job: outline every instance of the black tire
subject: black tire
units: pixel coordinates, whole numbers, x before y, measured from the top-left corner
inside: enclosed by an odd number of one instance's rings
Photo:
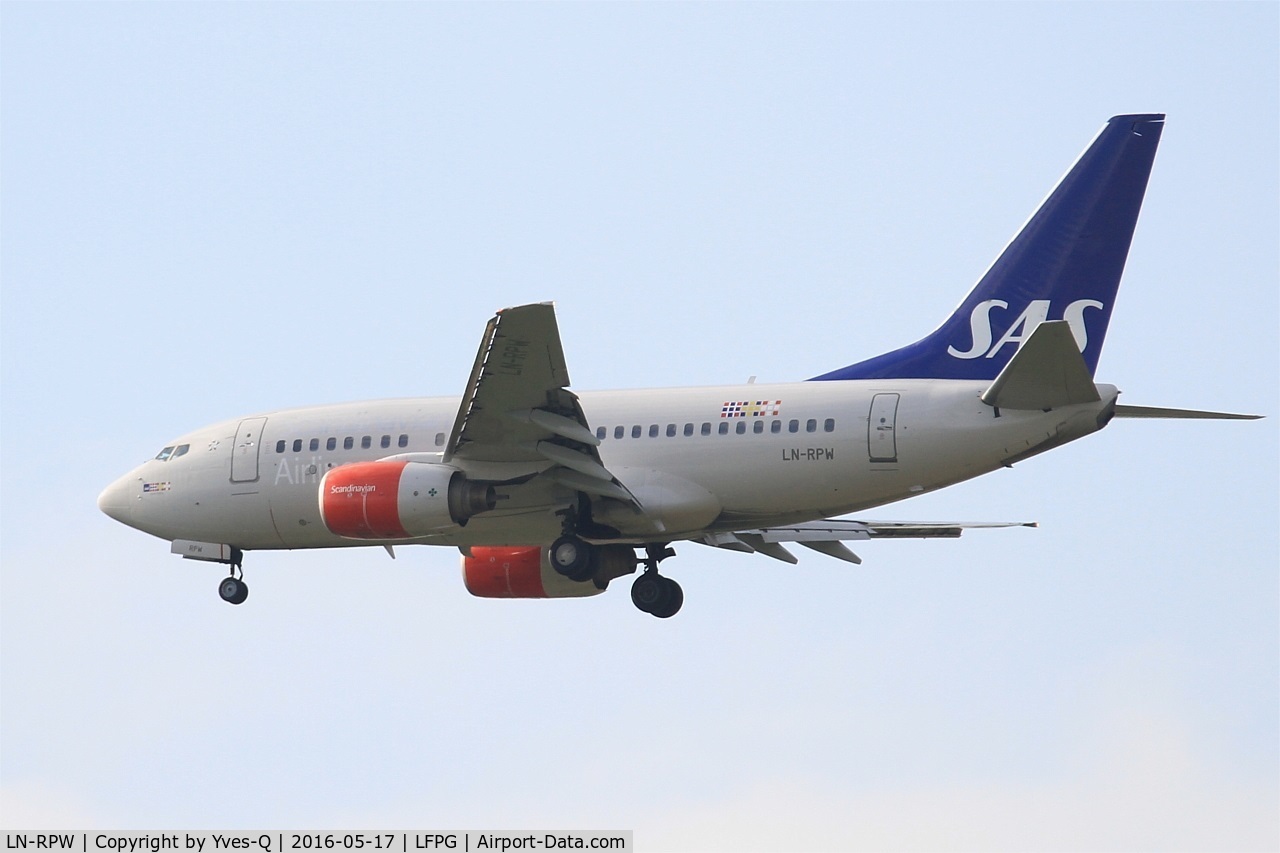
[[[554,541],[549,549],[549,560],[553,568],[560,574],[575,582],[588,581],[594,573],[593,547],[579,538],[572,536],[563,536]]]
[[[666,579],[651,571],[642,574],[634,581],[631,590],[631,597],[634,605],[643,612],[653,614],[664,606],[669,595]]]
[[[232,603],[239,591],[239,581],[233,577],[228,577],[221,580],[219,584],[218,591],[220,598],[228,603]]]
[[[248,587],[244,582],[236,578],[228,576],[221,581],[218,588],[219,596],[228,603],[237,605],[242,603],[248,598]]]
[[[681,608],[684,600],[683,591],[679,584],[670,578],[662,577],[661,579],[666,587],[663,606],[650,612],[656,617],[664,619],[674,616]]]

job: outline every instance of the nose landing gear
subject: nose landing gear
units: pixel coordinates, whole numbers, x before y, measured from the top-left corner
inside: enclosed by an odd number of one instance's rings
[[[239,549],[234,549],[231,565],[231,574],[220,582],[218,588],[219,596],[226,602],[236,605],[242,604],[248,597],[249,589],[243,580],[242,555]],[[240,577],[236,576],[238,570]]]

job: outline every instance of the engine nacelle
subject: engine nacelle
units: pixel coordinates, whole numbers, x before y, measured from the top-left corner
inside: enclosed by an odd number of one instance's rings
[[[463,580],[467,590],[474,596],[488,598],[555,598],[592,596],[604,591],[591,581],[575,582],[559,574],[549,563],[546,547],[471,547],[471,556],[462,557]],[[597,548],[598,574],[606,580],[635,570],[634,552],[627,546],[604,546]]]
[[[497,503],[492,483],[468,480],[461,470],[444,464],[403,461],[376,461],[348,464],[328,471],[320,483],[319,504],[322,520],[330,531],[345,538],[384,540],[404,539],[437,532],[465,524],[475,514],[493,509]]]

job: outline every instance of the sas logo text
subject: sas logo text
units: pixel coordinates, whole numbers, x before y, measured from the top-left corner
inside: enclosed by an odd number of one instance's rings
[[[975,306],[970,315],[971,345],[967,350],[962,351],[950,345],[947,350],[948,354],[959,359],[992,358],[1007,344],[1015,344],[1015,350],[1021,346],[1039,324],[1047,320],[1051,304],[1050,300],[1033,300],[1019,316],[1007,327],[1000,338],[992,345],[997,328],[994,324],[996,319],[991,316],[994,309],[998,309],[1002,312],[1010,306],[1004,300],[992,299],[981,302]],[[1088,309],[1104,309],[1103,303],[1090,299],[1082,299],[1070,303],[1062,313],[1062,319],[1067,321],[1080,351],[1084,351],[1088,343],[1083,313]]]

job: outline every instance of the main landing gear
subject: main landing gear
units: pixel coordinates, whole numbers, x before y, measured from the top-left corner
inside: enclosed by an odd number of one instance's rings
[[[595,572],[594,547],[573,535],[566,534],[555,540],[549,550],[549,558],[552,565],[558,573],[575,582],[583,582],[591,579]]]
[[[682,589],[677,582],[660,574],[655,570],[646,569],[632,585],[631,596],[634,605],[640,610],[659,618],[669,618],[679,611],[683,603],[684,598]]]
[[[684,598],[682,588],[673,580],[659,574],[657,565],[661,560],[674,555],[675,551],[664,543],[645,545],[646,556],[635,561],[645,566],[644,572],[634,581],[631,591],[632,601],[639,610],[659,618],[670,618],[680,610]],[[598,577],[597,556],[598,548],[568,532],[552,542],[548,554],[551,564],[558,573],[575,582],[594,581],[602,590],[614,576],[624,572],[616,571]]]
[[[247,598],[249,593],[249,588],[243,580],[242,555],[239,549],[234,549],[231,565],[231,574],[220,582],[218,588],[219,596],[226,602],[236,605],[242,604]],[[236,576],[238,570],[240,577]]]
[[[646,568],[633,584],[631,591],[632,602],[637,608],[658,618],[669,618],[674,615],[681,609],[684,598],[683,591],[677,582],[658,573],[658,565],[662,560],[675,555],[675,551],[665,544],[651,544],[646,546],[646,557],[640,561]]]

